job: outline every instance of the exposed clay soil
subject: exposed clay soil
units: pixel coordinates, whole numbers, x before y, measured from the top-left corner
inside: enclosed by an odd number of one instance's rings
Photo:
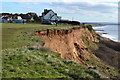
[[[80,28],[73,28],[69,30],[51,30],[41,31],[37,31],[36,34],[37,35],[41,37],[42,37],[45,42],[44,47],[48,48],[53,51],[56,52],[60,53],[61,54],[61,58],[62,58],[74,61],[75,62],[87,65],[89,65],[85,63],[84,60],[89,60],[89,56],[92,56],[96,58],[97,59],[94,55],[95,54],[93,54],[88,50],[88,46],[86,44],[86,40],[89,40],[95,42],[99,42],[99,41],[96,37],[96,33],[93,32],[95,31],[91,32],[86,28],[82,28],[78,27]]]
[[[57,52],[61,54],[61,58],[62,58],[74,61],[75,62],[89,66],[85,61],[90,59],[90,55],[91,56],[97,60],[101,59],[104,63],[108,64],[115,67],[120,67],[118,63],[118,61],[120,54],[118,51],[120,51],[120,43],[114,42],[108,39],[100,37],[100,36],[93,31],[91,32],[87,29],[89,28],[84,28],[78,27],[80,28],[74,28],[67,30],[52,30],[40,31],[36,31],[36,35],[41,37],[45,42],[44,47],[45,47],[55,52]],[[91,41],[96,44],[99,48],[96,50],[90,48],[88,42],[89,41]]]

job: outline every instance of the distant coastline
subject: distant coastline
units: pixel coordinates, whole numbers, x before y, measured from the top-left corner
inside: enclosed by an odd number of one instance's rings
[[[113,41],[118,42],[120,42],[119,37],[118,33],[119,34],[118,32],[119,30],[118,31],[118,27],[120,24],[118,23],[114,23],[110,22],[112,23],[108,22],[85,22],[83,23],[88,24],[92,25],[92,26],[96,33],[97,33],[102,37],[108,38]]]
[[[83,23],[89,24],[93,24],[106,25],[120,25],[120,23],[116,22],[117,23],[113,22],[80,22]]]
[[[96,32],[102,36],[103,37],[108,38],[116,42],[120,42],[118,38],[118,25],[104,25],[106,26],[102,26],[94,27],[93,25],[93,28],[95,31]]]

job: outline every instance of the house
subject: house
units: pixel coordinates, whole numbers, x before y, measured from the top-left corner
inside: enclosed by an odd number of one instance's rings
[[[20,20],[22,20],[21,16],[14,16],[13,19]]]
[[[6,15],[7,16],[3,16],[0,18],[0,22],[3,23],[7,23],[10,18],[10,17]]]
[[[13,15],[12,20],[12,22],[17,23],[23,23],[24,20],[23,20],[21,16],[17,15]]]
[[[3,17],[1,18],[0,19],[0,23],[7,23],[8,21],[7,22],[8,17]]]
[[[19,15],[21,14],[15,13],[16,14],[5,13],[1,13],[0,19],[0,23],[22,23],[26,21]]]
[[[57,21],[61,20],[61,17],[56,15],[58,14],[52,11],[54,10],[49,9],[51,10],[44,9],[44,13],[43,11],[42,16],[40,16],[40,17],[42,21],[46,20],[53,21],[57,20]]]
[[[28,14],[20,14],[21,18],[25,20],[26,21],[30,21],[32,17]]]

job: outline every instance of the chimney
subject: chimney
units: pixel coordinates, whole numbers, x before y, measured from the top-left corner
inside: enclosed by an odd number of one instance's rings
[[[47,12],[49,10],[45,9],[44,8],[44,12]]]

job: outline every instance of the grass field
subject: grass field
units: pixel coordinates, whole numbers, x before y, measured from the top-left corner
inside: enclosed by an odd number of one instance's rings
[[[28,46],[39,43],[40,44],[43,42],[36,36],[34,36],[34,31],[39,30],[54,29],[67,29],[72,27],[76,27],[78,26],[64,25],[59,25],[57,26],[53,25],[49,25],[33,24],[19,24],[7,23],[3,23],[2,26],[3,26],[2,29],[2,47],[3,49],[10,48],[15,48],[24,46]]]
[[[107,68],[108,66],[103,65],[105,64],[100,64],[101,62],[98,62],[98,66],[99,64],[101,65],[101,68],[93,69],[89,69],[89,68],[84,66],[80,64],[75,63],[71,61],[63,59],[61,59],[59,53],[56,53],[49,50],[43,47],[42,47],[38,50],[36,49],[32,50],[28,49],[28,47],[36,44],[42,44],[43,42],[43,40],[38,37],[34,35],[34,31],[50,29],[68,29],[74,27],[78,27],[80,26],[62,25],[57,25],[59,26],[51,25],[32,24],[19,24],[7,23],[3,23],[2,26],[2,58],[3,56],[2,61],[2,74],[3,78],[63,78],[76,79],[87,80],[83,78],[99,78],[99,77],[104,74],[106,75],[110,74],[102,69],[103,68]],[[111,73],[111,75],[116,75],[116,73]],[[91,58],[93,61],[91,61],[91,65],[94,60]],[[89,61],[88,63],[90,63]],[[96,62],[97,64],[97,61]],[[101,72],[98,72],[99,71]]]
[[[34,31],[38,30],[53,29],[67,29],[76,26],[66,25],[57,25],[59,26],[51,25],[32,24],[17,24],[7,23],[3,23],[2,26],[2,48],[3,48],[2,52],[3,58],[2,63],[3,61],[3,67],[2,72],[3,70],[2,76],[5,78],[10,78],[12,77],[17,78],[21,77],[22,78],[69,78],[73,79],[69,76],[73,76],[73,78],[82,76],[80,77],[82,78],[89,77],[93,78],[94,77],[98,77],[100,76],[96,73],[92,71],[88,70],[88,69],[73,62],[66,60],[60,58],[58,53],[55,53],[48,50],[49,49],[42,48],[39,50],[30,50],[26,48],[23,47],[25,46],[29,47],[28,46],[36,44],[42,44],[42,40],[39,37],[35,36],[34,35]],[[93,75],[87,72],[91,72],[97,75]],[[75,73],[77,74],[74,74]]]
[[[3,51],[4,55],[3,53],[3,72],[2,76],[5,78],[36,78],[68,78],[72,79],[77,78],[87,78],[85,77],[94,78],[99,78],[100,76],[95,72],[91,70],[86,67],[79,64],[75,63],[71,61],[65,60],[60,58],[58,53],[55,53],[48,50],[43,49],[39,50],[30,50],[22,48],[18,48],[20,49],[11,49],[6,51],[6,50]]]

